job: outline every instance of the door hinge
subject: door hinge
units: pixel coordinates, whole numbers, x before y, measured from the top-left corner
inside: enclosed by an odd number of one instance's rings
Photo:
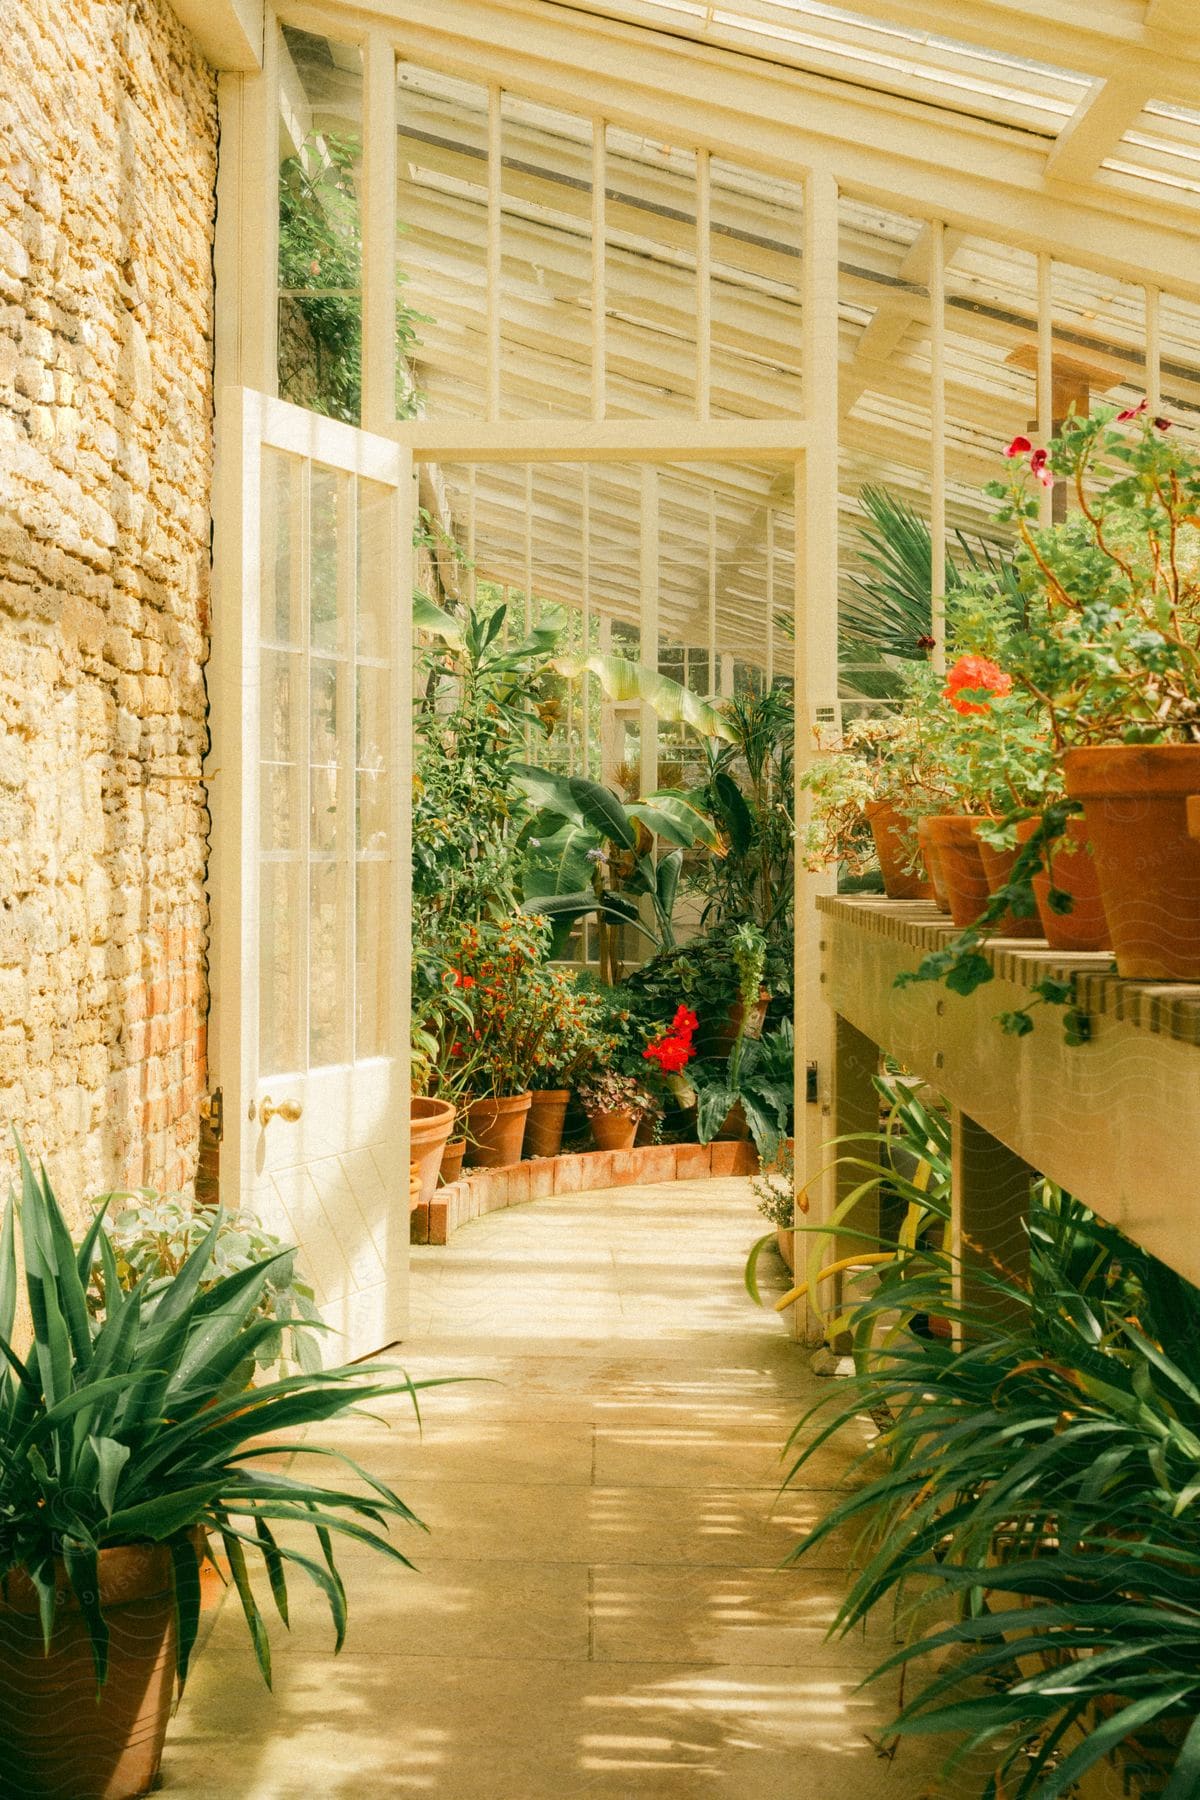
[[[223,1136],[223,1091],[218,1087],[201,1099],[199,1110],[201,1119],[207,1124],[214,1140],[219,1143]]]

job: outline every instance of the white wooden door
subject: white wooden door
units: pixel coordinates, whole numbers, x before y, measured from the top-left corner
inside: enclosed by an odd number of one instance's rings
[[[219,429],[212,679],[214,856],[213,1082],[223,1090],[221,1194],[297,1245],[331,1333],[322,1346],[326,1363],[355,1359],[396,1340],[405,1331],[409,1234],[408,1097],[412,480],[410,455],[396,444],[242,388],[224,395]]]

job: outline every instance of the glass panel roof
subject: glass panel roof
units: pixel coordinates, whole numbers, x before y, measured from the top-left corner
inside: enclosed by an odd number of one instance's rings
[[[926,30],[873,20],[820,0],[618,0],[568,0],[571,7],[792,65],[870,91],[884,92],[1053,138],[1088,91],[1090,79],[1077,71],[970,45]]]

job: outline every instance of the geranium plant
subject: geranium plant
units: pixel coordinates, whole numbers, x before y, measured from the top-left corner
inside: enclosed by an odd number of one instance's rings
[[[471,1023],[455,1030],[447,1048],[447,1061],[469,1063],[471,1074],[463,1084],[464,1099],[483,1099],[527,1092],[535,1059],[549,1022],[543,1008],[542,966],[548,946],[549,930],[545,919],[517,912],[494,920],[444,919],[446,953],[453,972],[449,978],[469,1008]]]

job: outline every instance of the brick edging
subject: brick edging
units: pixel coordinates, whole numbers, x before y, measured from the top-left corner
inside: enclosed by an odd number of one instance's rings
[[[624,1186],[753,1174],[758,1170],[758,1157],[751,1141],[712,1142],[712,1144],[651,1145],[627,1150],[569,1153],[553,1158],[539,1158],[504,1167],[472,1170],[460,1180],[438,1190],[429,1202],[412,1210],[410,1238],[412,1243],[444,1245],[459,1226],[482,1214],[555,1194],[602,1190]]]

